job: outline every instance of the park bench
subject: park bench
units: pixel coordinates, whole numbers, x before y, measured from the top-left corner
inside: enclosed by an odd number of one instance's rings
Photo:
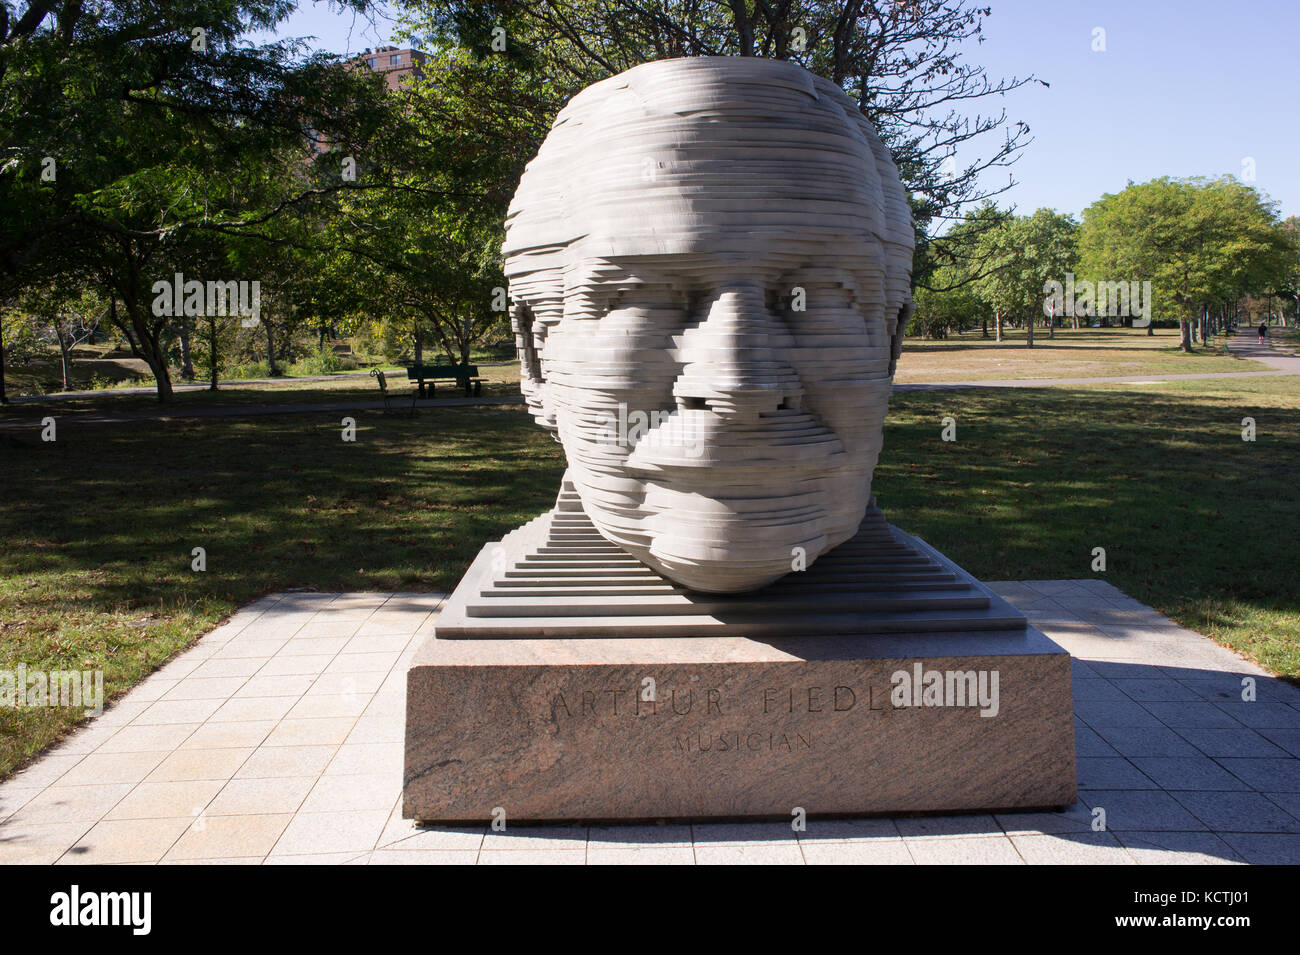
[[[393,396],[389,391],[385,374],[381,369],[376,368],[371,371],[371,376],[376,378],[384,401],[385,413],[404,414],[414,415],[417,409],[415,403],[419,396],[417,392],[412,392],[411,403],[409,407],[404,408],[396,405]]]
[[[464,389],[466,396],[481,394],[482,379],[478,377],[478,369],[476,365],[431,365],[417,364],[407,367],[407,379],[418,382],[417,396],[425,398],[425,381],[429,382],[429,395],[435,394],[435,381],[454,381]]]

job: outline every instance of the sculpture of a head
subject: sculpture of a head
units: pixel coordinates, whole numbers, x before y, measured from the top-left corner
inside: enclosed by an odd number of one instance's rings
[[[593,85],[567,103],[522,179],[507,216],[504,252],[524,394],[534,418],[558,435],[584,509],[602,536],[688,589],[735,593],[762,587],[852,537],[866,513],[901,336],[911,311],[910,282],[914,237],[909,206],[892,159],[852,101],[837,86],[788,62],[751,58],[707,57],[650,62]]]

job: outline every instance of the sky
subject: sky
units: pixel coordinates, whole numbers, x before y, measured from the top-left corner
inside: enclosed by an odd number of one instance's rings
[[[1029,84],[1013,93],[979,103],[984,112],[1006,109],[1008,120],[1027,122],[1034,138],[1010,171],[1018,184],[996,200],[1026,214],[1042,206],[1077,215],[1103,194],[1121,191],[1129,180],[1140,182],[1161,176],[1236,176],[1279,202],[1283,216],[1300,215],[1300,57],[1295,49],[1300,26],[1300,0],[1083,0],[979,0],[992,6],[983,43],[968,43],[963,60],[984,67],[991,78],[1034,75],[1051,85]],[[310,47],[343,54],[389,43],[392,20],[375,22],[330,10],[325,0],[300,0],[298,13],[280,26],[278,36],[316,36]],[[958,152],[959,167],[978,157],[981,140]],[[1008,169],[990,171],[984,186],[991,189],[1005,184]]]

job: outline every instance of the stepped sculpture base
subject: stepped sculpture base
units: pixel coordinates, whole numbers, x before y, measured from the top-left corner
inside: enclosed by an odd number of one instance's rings
[[[466,575],[408,669],[404,815],[427,823],[481,822],[503,812],[507,821],[788,818],[800,808],[811,816],[1060,807],[1076,799],[1070,657],[1001,599],[923,542],[895,530],[873,508],[858,536],[801,573],[752,595],[694,595],[628,561],[593,534],[569,488],[552,511],[485,549]]]

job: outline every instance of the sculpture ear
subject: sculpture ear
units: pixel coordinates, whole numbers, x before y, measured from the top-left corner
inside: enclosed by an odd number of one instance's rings
[[[516,340],[516,348],[520,363],[521,380],[534,384],[539,384],[544,380],[541,372],[540,355],[536,338],[537,330],[535,323],[535,314],[531,306],[525,301],[513,302],[511,320]]]

